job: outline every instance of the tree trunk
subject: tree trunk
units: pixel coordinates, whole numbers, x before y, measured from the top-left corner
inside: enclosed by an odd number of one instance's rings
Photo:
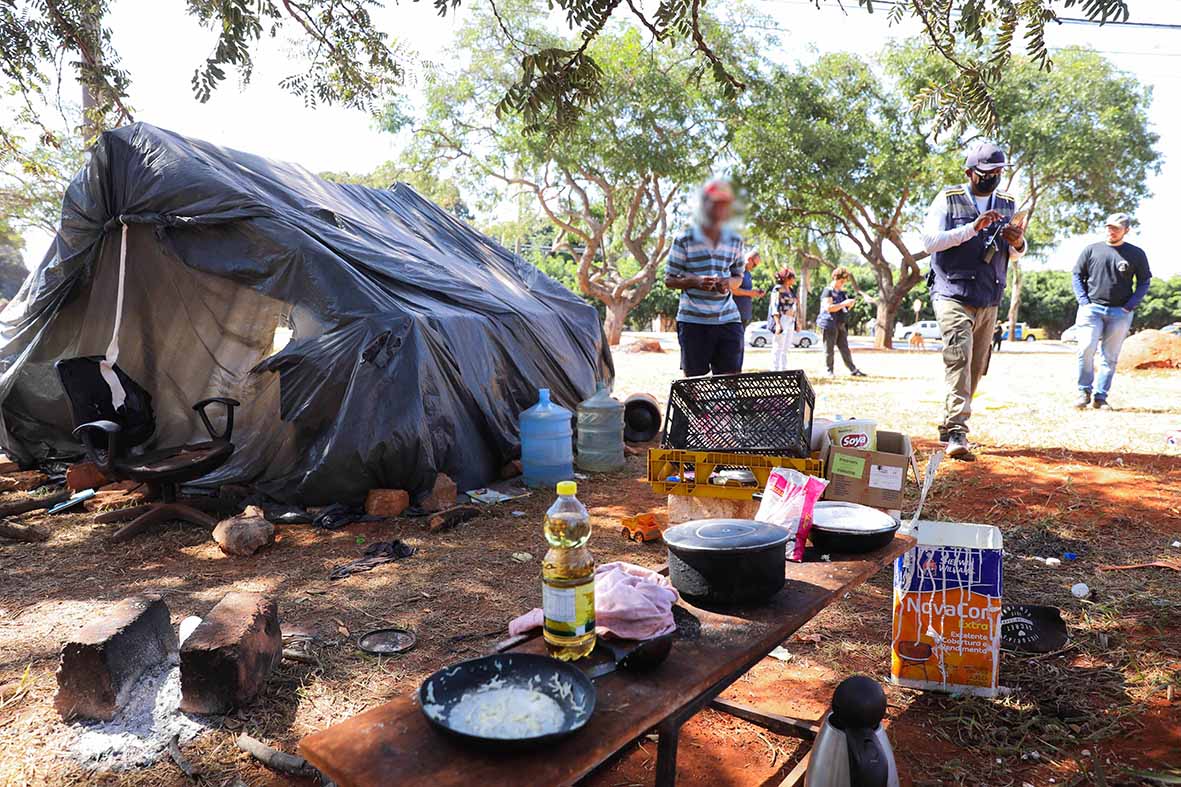
[[[604,331],[609,345],[613,347],[620,343],[622,332],[625,326],[627,317],[634,305],[625,298],[610,300],[600,298],[606,306],[606,315],[604,321]]]
[[[1011,264],[1013,272],[1013,279],[1010,308],[1008,316],[1009,332],[1009,341],[1016,341],[1016,333],[1015,329],[1018,319],[1022,288],[1022,280],[1023,278],[1019,260],[1012,260]]]
[[[879,297],[876,301],[877,308],[875,322],[875,347],[881,349],[892,349],[893,333],[898,311],[902,300],[898,297]]]

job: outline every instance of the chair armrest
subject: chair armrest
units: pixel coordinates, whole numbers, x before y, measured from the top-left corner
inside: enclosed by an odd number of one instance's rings
[[[111,474],[118,447],[118,437],[122,427],[114,422],[106,420],[100,420],[79,425],[73,433],[82,443],[85,448],[88,459],[106,473]],[[106,453],[104,458],[96,442],[96,438],[100,438],[100,433],[106,433]]]
[[[212,397],[200,401],[193,405],[192,409],[198,413],[211,438],[210,439],[231,441],[234,423],[234,409],[240,405],[239,401],[226,397]],[[226,426],[224,434],[217,434],[206,411],[207,406],[214,403],[222,404],[226,409]]]

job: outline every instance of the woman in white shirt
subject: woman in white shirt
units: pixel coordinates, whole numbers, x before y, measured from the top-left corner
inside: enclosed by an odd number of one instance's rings
[[[776,275],[777,285],[771,293],[769,329],[772,333],[772,371],[785,371],[787,367],[787,356],[798,321],[798,299],[795,291],[796,275],[790,268],[783,268]]]

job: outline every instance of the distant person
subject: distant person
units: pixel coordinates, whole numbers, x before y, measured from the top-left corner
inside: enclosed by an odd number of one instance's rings
[[[1074,405],[1079,408],[1111,409],[1107,401],[1122,345],[1128,334],[1133,318],[1133,311],[1147,294],[1152,276],[1145,251],[1125,240],[1130,228],[1130,217],[1125,213],[1115,213],[1108,217],[1106,223],[1107,241],[1090,244],[1082,252],[1073,270],[1072,280],[1074,293],[1079,304],[1075,323],[1079,330],[1078,353],[1078,397]],[[1100,348],[1100,370],[1096,381],[1094,356]]]
[[[739,311],[743,328],[749,326],[753,318],[753,299],[761,297],[765,294],[764,290],[753,288],[752,272],[761,262],[761,258],[757,249],[751,249],[746,252],[742,280],[738,287],[732,289],[732,294]]]
[[[995,326],[993,334],[993,341],[994,351],[1000,352],[1003,339],[1003,330],[1001,324],[998,322]]]
[[[785,267],[776,274],[776,285],[772,291],[769,306],[769,321],[768,328],[772,334],[772,371],[786,371],[788,352],[792,344],[794,333],[800,321],[798,298],[796,291],[796,276],[793,270]]]
[[[834,366],[834,349],[839,348],[842,359],[852,377],[865,377],[865,373],[859,370],[853,361],[848,343],[848,333],[847,328],[848,312],[856,305],[856,297],[844,291],[851,281],[852,276],[846,267],[840,266],[833,271],[830,283],[821,293],[819,314],[816,325],[821,329],[825,343],[827,372],[829,376],[835,375]]]
[[[727,225],[733,214],[734,193],[725,180],[711,180],[701,190],[699,207],[694,223],[673,241],[666,267],[666,287],[682,290],[677,315],[677,331],[684,375],[691,377],[709,374],[733,374],[742,371],[744,334],[742,318],[732,292],[742,284],[745,265],[742,238]]]
[[[1023,222],[1014,220],[1016,200],[1010,195],[999,191],[1002,170],[1007,166],[1004,150],[992,143],[980,143],[968,153],[965,163],[966,183],[945,188],[933,200],[926,214],[922,237],[926,251],[933,255],[928,283],[942,336],[947,398],[939,437],[947,443],[947,456],[972,460],[968,439],[971,400],[986,369],[995,335],[997,311],[1004,292],[1009,262],[1022,256],[1026,249]]]

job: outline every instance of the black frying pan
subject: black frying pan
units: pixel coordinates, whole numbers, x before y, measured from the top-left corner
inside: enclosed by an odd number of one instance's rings
[[[559,739],[583,727],[595,710],[596,694],[593,682],[575,666],[541,655],[512,653],[490,655],[452,665],[436,672],[424,681],[418,692],[419,703],[427,719],[437,728],[467,741],[494,748],[510,748],[530,746]],[[495,679],[503,680],[506,686],[531,688],[553,698],[565,711],[564,723],[558,731],[529,737],[513,738],[496,738],[484,737],[455,729],[449,723],[450,712],[465,693],[486,684]],[[570,693],[564,698],[560,687],[567,687]]]

